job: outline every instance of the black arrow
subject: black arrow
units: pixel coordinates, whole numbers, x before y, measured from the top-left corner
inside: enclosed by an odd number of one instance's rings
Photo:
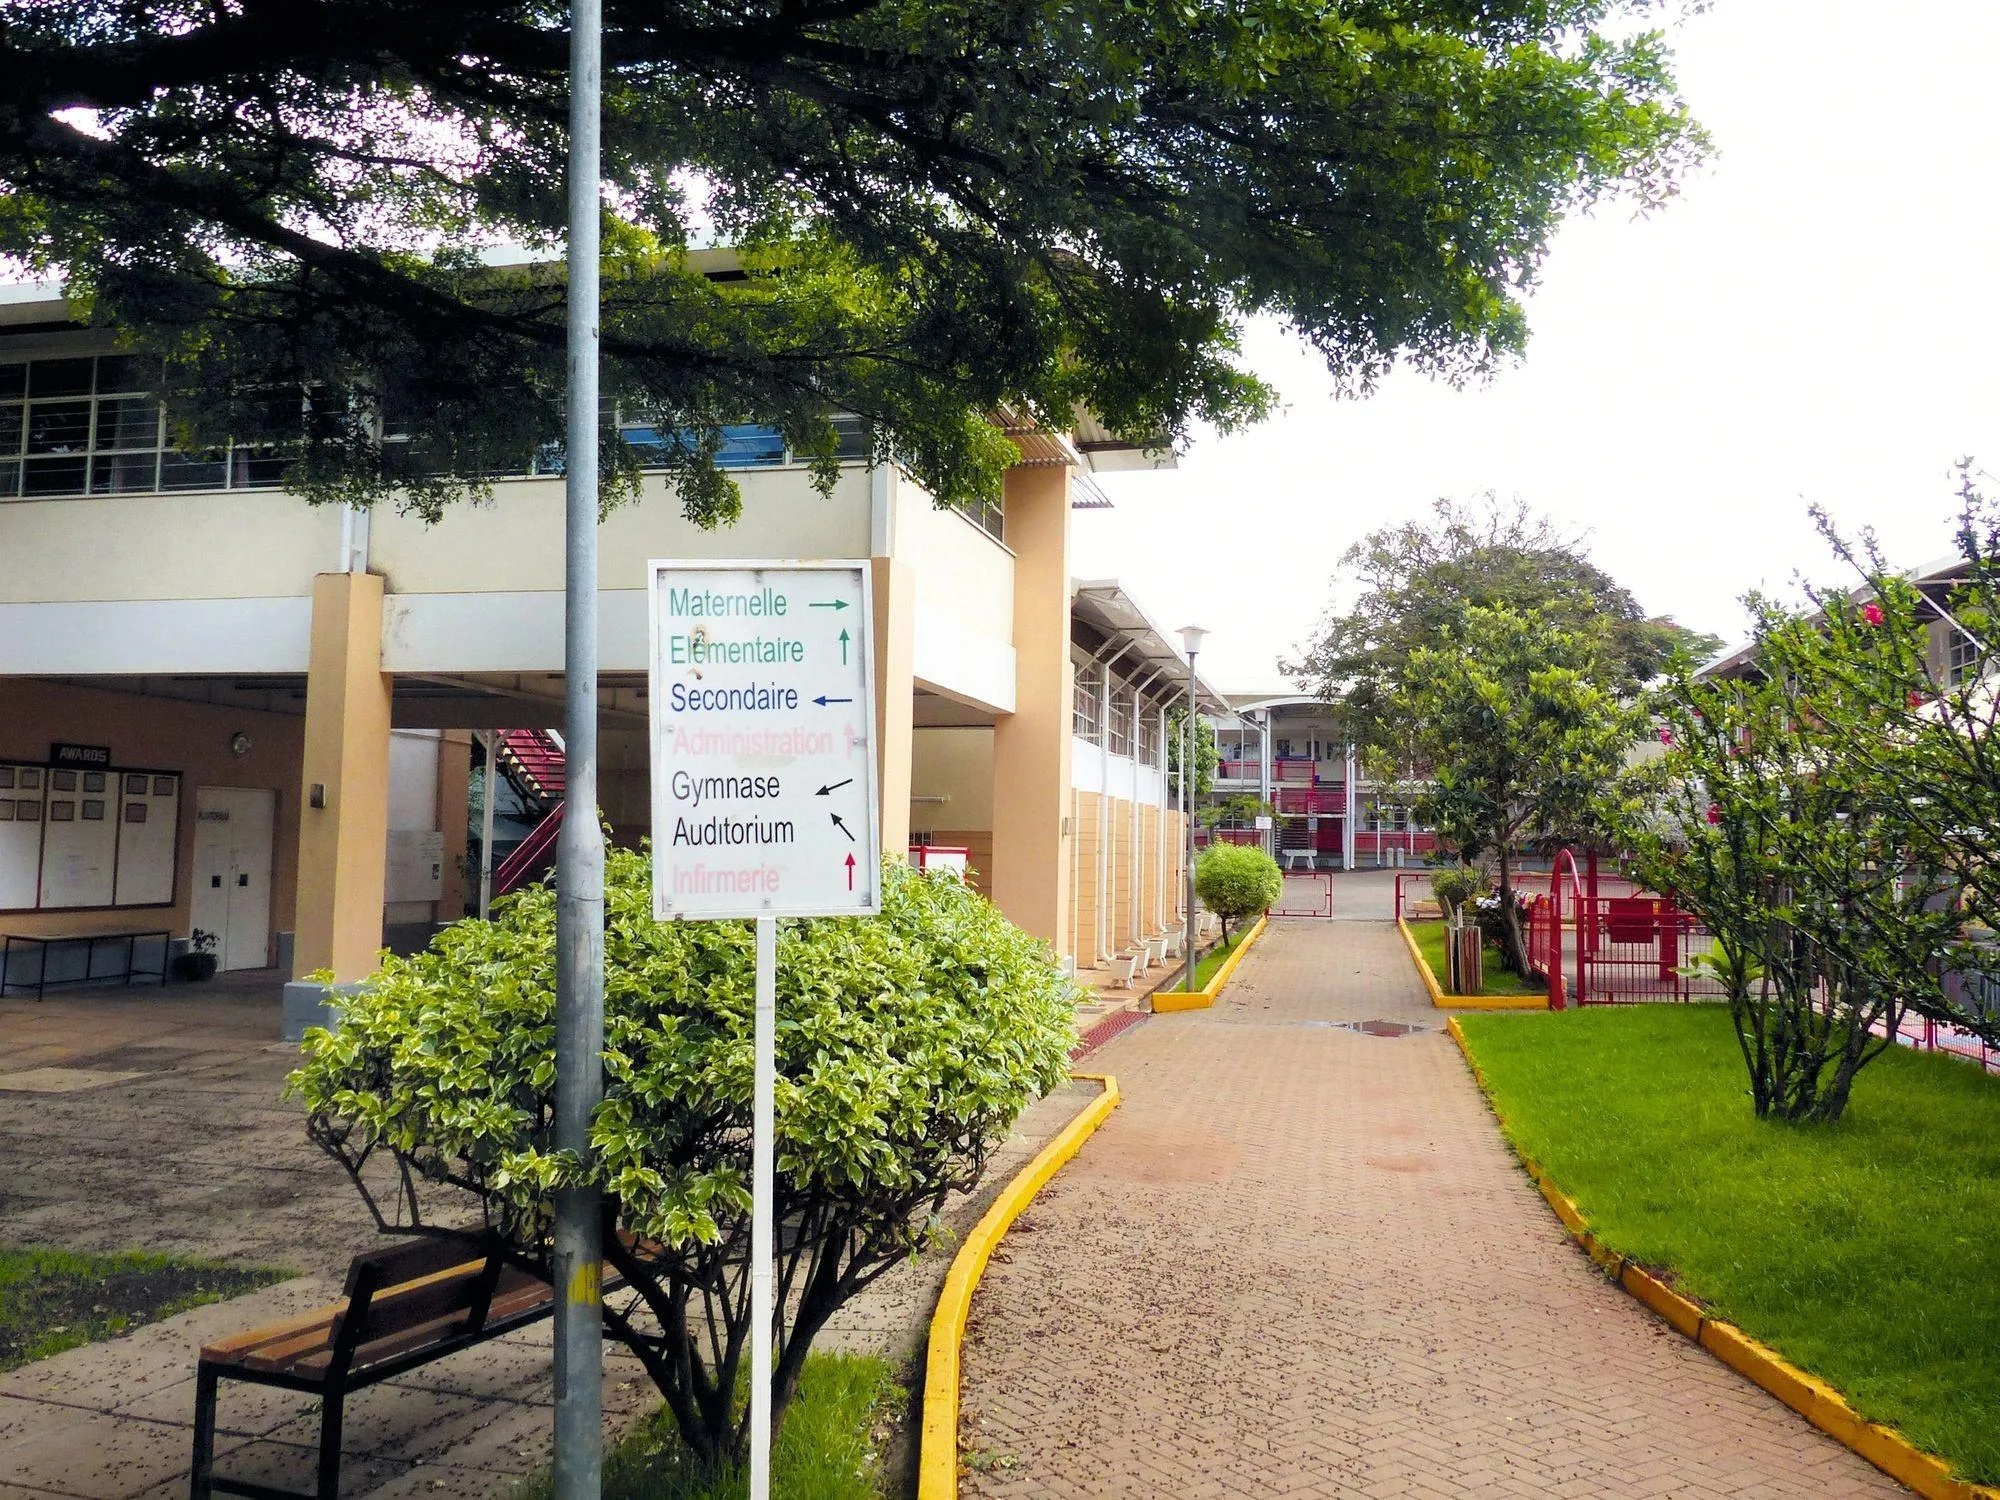
[[[823,785],[814,795],[824,796],[837,789],[853,783],[853,777],[831,785],[832,786]]]
[[[830,816],[834,825],[840,829],[852,842],[856,842],[855,837],[852,832],[848,829],[840,815],[833,812]]]
[[[846,704],[854,702],[852,698],[832,698],[822,695],[810,701],[822,707],[832,704]]]

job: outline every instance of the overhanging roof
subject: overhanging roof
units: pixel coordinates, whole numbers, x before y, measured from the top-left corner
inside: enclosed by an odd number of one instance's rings
[[[1105,658],[1117,660],[1119,673],[1129,678],[1142,678],[1158,671],[1162,683],[1186,684],[1188,660],[1169,635],[1159,627],[1117,580],[1077,580],[1072,583],[1071,615],[1114,643]],[[1202,713],[1220,717],[1232,713],[1228,700],[1196,672],[1197,705]]]

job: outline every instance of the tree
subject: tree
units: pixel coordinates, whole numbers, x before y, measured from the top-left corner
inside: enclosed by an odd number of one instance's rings
[[[1416,801],[1420,812],[1467,861],[1490,853],[1495,857],[1505,951],[1510,966],[1525,973],[1527,960],[1512,880],[1512,850],[1520,839],[1574,838],[1594,826],[1596,804],[1621,766],[1630,742],[1630,715],[1594,677],[1599,665],[1598,642],[1530,611],[1474,606],[1436,644],[1411,651],[1389,709],[1405,727],[1415,755],[1432,777]]]
[[[750,923],[653,921],[646,854],[610,849],[607,861],[605,1100],[595,1114],[588,1160],[554,1150],[554,889],[538,884],[507,900],[494,922],[458,922],[412,959],[389,957],[365,993],[341,999],[338,1031],[311,1030],[290,1087],[305,1102],[314,1139],[348,1168],[386,1228],[398,1217],[374,1197],[366,1170],[378,1151],[395,1160],[405,1228],[448,1234],[468,1200],[475,1220],[540,1276],[550,1275],[553,1191],[589,1182],[603,1190],[609,1222],[605,1253],[630,1290],[605,1299],[605,1328],[644,1363],[693,1453],[710,1466],[743,1455],[748,1417],[733,1406],[748,1342],[754,941]],[[1066,1078],[1076,993],[1046,951],[951,874],[921,874],[886,860],[880,917],[782,923],[779,940],[774,1416],[781,1418],[813,1339],[840,1304],[933,1239],[948,1195],[969,1189],[1024,1105]]]
[[[1838,557],[1853,569],[1858,587],[1810,587],[1807,612],[1786,610],[1768,599],[1751,600],[1757,631],[1744,673],[1790,700],[1797,754],[1819,780],[1862,789],[1887,869],[1897,871],[1906,890],[1926,893],[1940,918],[1901,914],[1872,961],[1895,966],[1901,999],[1920,1012],[2000,1043],[2000,1007],[1995,1007],[1995,932],[2000,930],[2000,859],[1996,859],[1995,830],[2000,828],[2000,555],[2000,510],[1974,485],[1969,462],[1960,466],[1956,561],[1922,586],[1883,558],[1872,534],[1848,542],[1822,513],[1816,518]]]
[[[1252,314],[1283,318],[1317,348],[1345,390],[1364,390],[1398,359],[1456,381],[1481,377],[1525,346],[1522,298],[1562,217],[1620,195],[1647,209],[1666,200],[1706,146],[1676,95],[1662,39],[1627,24],[1649,0],[1147,6],[1080,0],[938,6],[913,0],[610,0],[605,9],[605,393],[658,434],[641,450],[610,437],[605,462],[627,489],[639,459],[668,466],[689,516],[710,524],[735,515],[740,499],[714,464],[719,423],[769,419],[832,480],[835,409],[864,416],[874,456],[903,463],[946,503],[994,493],[1012,450],[988,418],[1009,410],[1067,429],[1080,403],[1132,441],[1173,445],[1201,421],[1228,429],[1260,416],[1272,393],[1236,361],[1238,325]],[[491,253],[512,245],[546,256],[561,244],[568,54],[562,8],[511,0],[77,0],[67,6],[0,0],[0,254],[65,279],[82,314],[168,356],[160,376],[184,443],[267,440],[295,459],[291,483],[314,500],[395,501],[431,514],[559,442],[566,286],[560,266]],[[736,246],[728,266],[692,247]]]
[[[1195,862],[1195,890],[1202,903],[1221,918],[1225,947],[1228,941],[1228,925],[1231,919],[1244,920],[1264,915],[1283,893],[1283,875],[1273,859],[1260,848],[1223,843],[1210,845]]]
[[[1694,963],[1723,986],[1747,1068],[1756,1115],[1810,1123],[1838,1120],[1859,1071],[1891,1045],[1911,991],[1937,990],[1936,964],[1957,925],[1944,864],[1905,845],[1894,778],[1842,751],[1856,735],[1880,732],[1868,702],[1774,670],[1778,660],[1818,653],[1819,623],[1765,609],[1760,628],[1762,672],[1740,680],[1702,679],[1683,671],[1657,697],[1666,754],[1637,773],[1625,799],[1621,833],[1644,881],[1702,919],[1715,941]]]
[[[1590,561],[1581,539],[1517,502],[1508,505],[1490,494],[1475,506],[1439,499],[1428,520],[1381,528],[1349,547],[1340,564],[1355,593],[1351,604],[1327,610],[1310,645],[1286,667],[1333,705],[1342,735],[1359,745],[1403,752],[1399,722],[1388,710],[1414,653],[1459,627],[1472,607],[1534,612],[1591,649],[1593,676],[1623,697],[1660,672],[1676,651],[1704,658],[1722,649],[1720,640],[1679,627],[1668,617],[1647,617],[1631,594]]]
[[[1273,804],[1252,793],[1244,792],[1217,799],[1200,810],[1198,817],[1202,826],[1213,829],[1225,822],[1253,824],[1258,817],[1275,817],[1276,810]]]
[[[1213,788],[1220,760],[1213,728],[1207,719],[1196,716],[1192,770],[1188,787],[1191,816],[1193,802],[1209,793]],[[1188,734],[1187,725],[1187,709],[1184,705],[1170,711],[1168,721],[1167,767],[1170,792],[1177,798],[1183,795],[1182,766]]]

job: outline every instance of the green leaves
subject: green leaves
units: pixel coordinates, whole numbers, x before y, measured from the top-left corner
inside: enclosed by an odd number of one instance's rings
[[[538,1220],[555,1185],[590,1180],[607,1189],[633,1230],[674,1242],[718,1237],[718,1212],[742,1213],[752,1075],[753,941],[746,923],[654,923],[644,855],[611,850],[607,878],[605,1099],[594,1120],[592,1159],[565,1163],[549,1150],[553,1100],[553,894],[538,885],[508,900],[493,923],[460,922],[414,958],[389,958],[366,992],[343,1001],[339,1029],[309,1033],[306,1062],[290,1079],[318,1129],[349,1128],[402,1152],[429,1151],[457,1160],[468,1181]],[[785,923],[779,943],[779,1171],[793,1197],[856,1195],[893,1219],[906,1199],[932,1194],[1003,1133],[1023,1105],[1065,1077],[1074,994],[1045,952],[955,878],[921,875],[890,861],[881,918]]]
[[[1626,34],[1643,3],[1398,6],[1281,0],[1232,5],[1066,0],[971,6],[924,0],[752,0],[732,7],[616,0],[606,7],[604,357],[607,394],[663,431],[695,435],[659,457],[688,516],[705,525],[733,519],[741,498],[704,436],[726,421],[771,420],[829,483],[828,409],[866,417],[876,459],[898,462],[947,503],[992,495],[1008,452],[986,417],[1003,404],[1067,431],[1079,403],[1132,442],[1177,445],[1203,423],[1226,431],[1262,416],[1275,394],[1238,360],[1240,325],[1253,315],[1281,319],[1314,345],[1345,390],[1364,391],[1399,359],[1454,381],[1481,378],[1525,346],[1522,298],[1562,217],[1615,196],[1658,205],[1703,153],[1655,36]],[[173,354],[169,385],[190,442],[236,436],[275,391],[310,399],[305,433],[283,433],[296,487],[317,500],[393,501],[430,515],[485,488],[559,433],[565,291],[559,266],[507,264],[497,244],[551,252],[562,240],[567,48],[561,9],[511,0],[440,7],[420,0],[291,0],[281,22],[253,8],[84,0],[67,6],[6,5],[0,65],[16,84],[0,105],[0,253],[65,277],[92,318]],[[604,451],[614,494],[636,492],[635,455],[613,438]]]

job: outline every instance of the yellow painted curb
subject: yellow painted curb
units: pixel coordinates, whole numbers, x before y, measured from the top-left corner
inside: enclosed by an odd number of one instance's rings
[[[973,1292],[992,1253],[1009,1226],[1061,1166],[1066,1163],[1119,1103],[1120,1095],[1115,1075],[1073,1074],[1074,1079],[1101,1082],[1104,1091],[1064,1127],[1002,1191],[961,1245],[948,1273],[931,1324],[924,1389],[917,1500],[955,1500],[958,1490],[958,1440],[961,1346]]]
[[[1547,996],[1452,996],[1445,993],[1422,953],[1404,918],[1397,917],[1397,925],[1435,1008],[1474,1011],[1539,1011],[1548,1009]]]
[[[1568,1232],[1617,1283],[1676,1330],[1778,1399],[1824,1432],[1926,1500],[2000,1500],[2000,1489],[1956,1479],[1944,1461],[1915,1447],[1893,1429],[1863,1420],[1833,1387],[1797,1367],[1732,1324],[1709,1318],[1698,1304],[1676,1292],[1650,1272],[1608,1249],[1593,1235],[1576,1204],[1554,1184],[1540,1164],[1522,1155],[1521,1163]],[[1485,1080],[1454,1017],[1446,1025],[1481,1089],[1492,1103]]]
[[[1262,917],[1224,961],[1202,989],[1194,991],[1157,991],[1150,997],[1154,1013],[1167,1013],[1211,1007],[1243,957],[1268,927],[1268,917]]]

